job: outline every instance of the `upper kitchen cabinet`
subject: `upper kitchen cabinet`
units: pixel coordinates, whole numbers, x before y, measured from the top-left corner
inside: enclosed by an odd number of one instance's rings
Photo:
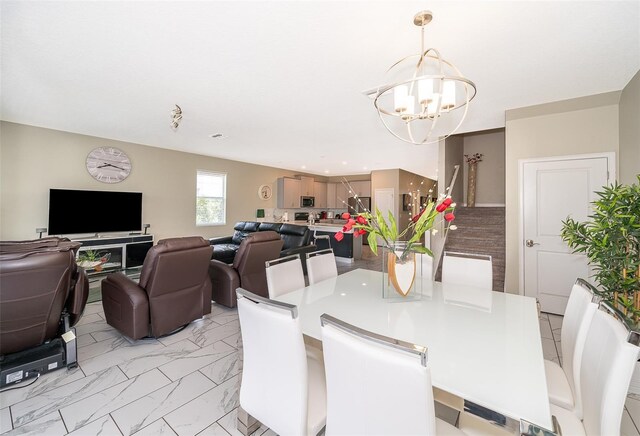
[[[371,197],[371,181],[351,181],[350,184],[353,192],[349,194],[349,197],[353,197],[355,193],[359,197]]]
[[[321,182],[314,182],[314,188],[313,195],[315,198],[315,203],[314,208],[327,208],[328,204],[327,183]]]
[[[300,204],[301,190],[301,180],[287,177],[278,178],[277,189],[277,208],[299,208]]]
[[[326,184],[327,190],[327,208],[331,209],[333,208],[337,208],[337,206],[336,189],[338,184],[330,182]]]
[[[348,191],[347,187],[342,183],[337,183],[336,188],[336,202],[335,207],[339,209],[346,209],[347,207],[348,198],[352,196]]]
[[[300,196],[306,196],[313,197],[314,195],[314,178],[301,176],[300,179]]]

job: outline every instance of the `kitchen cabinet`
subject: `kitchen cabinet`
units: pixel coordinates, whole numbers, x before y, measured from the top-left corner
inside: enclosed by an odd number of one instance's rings
[[[333,209],[337,208],[337,204],[336,191],[337,183],[332,183],[330,182],[326,184],[327,188],[327,208],[332,209]]]
[[[314,182],[314,186],[313,195],[315,198],[315,203],[314,207],[317,208],[327,209],[327,183],[321,182]]]
[[[300,196],[307,196],[311,197],[314,196],[314,178],[301,176],[300,179]]]
[[[301,186],[301,180],[287,177],[278,178],[277,189],[277,208],[300,208]]]
[[[351,195],[348,191],[347,187],[341,183],[336,184],[336,203],[335,207],[338,209],[347,209],[347,203],[348,199]]]
[[[353,193],[360,197],[371,197],[371,181],[354,181],[350,183],[352,188],[354,192],[349,196],[354,196]]]

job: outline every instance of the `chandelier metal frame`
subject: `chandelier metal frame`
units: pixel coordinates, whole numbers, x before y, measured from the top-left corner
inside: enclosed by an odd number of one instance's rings
[[[418,59],[412,77],[406,80],[378,87],[374,101],[374,105],[383,124],[390,133],[402,141],[414,144],[431,144],[450,136],[458,130],[466,117],[470,101],[474,98],[477,92],[475,83],[463,76],[455,65],[443,59],[438,50],[434,48],[424,49],[424,35],[425,27],[433,18],[431,11],[422,11],[414,16],[414,25],[421,27],[421,50],[419,55],[411,55],[401,59],[392,65],[386,72],[388,74],[400,66],[414,59]],[[412,102],[409,108],[391,110],[384,108],[380,99],[387,96],[400,86],[405,86],[408,90],[408,96],[413,99],[414,90],[421,81],[430,81],[433,85],[437,84],[437,92],[432,93],[438,97],[432,101],[424,100],[419,102],[419,111],[414,111]],[[431,137],[440,117],[458,109],[464,109],[461,119],[453,130],[446,134],[433,139]],[[445,82],[461,83],[465,96],[461,103],[456,105],[449,102],[443,104]],[[407,138],[394,131],[387,121],[388,116],[390,120],[399,118],[404,121],[407,129]],[[428,130],[423,139],[416,139],[417,133],[412,130],[417,123],[429,123]],[[437,74],[423,74],[427,62],[435,62]],[[445,69],[452,71],[456,75],[446,74]],[[453,92],[455,101],[455,84]]]

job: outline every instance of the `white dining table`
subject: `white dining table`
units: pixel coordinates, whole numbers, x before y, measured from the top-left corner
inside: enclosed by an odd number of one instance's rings
[[[519,295],[489,291],[466,286],[446,284],[417,278],[417,286],[421,286],[422,296],[419,300],[382,299],[383,276],[381,272],[357,269],[352,271],[281,296],[275,299],[297,306],[303,333],[318,340],[322,341],[320,316],[325,313],[372,332],[426,347],[434,386],[517,422],[523,420],[546,429],[553,428],[548,398],[536,299]]]

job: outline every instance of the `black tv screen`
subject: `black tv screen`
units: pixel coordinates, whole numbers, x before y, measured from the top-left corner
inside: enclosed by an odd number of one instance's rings
[[[134,192],[99,191],[56,189],[50,189],[48,233],[52,235],[70,234],[138,231],[142,230],[142,193]]]

